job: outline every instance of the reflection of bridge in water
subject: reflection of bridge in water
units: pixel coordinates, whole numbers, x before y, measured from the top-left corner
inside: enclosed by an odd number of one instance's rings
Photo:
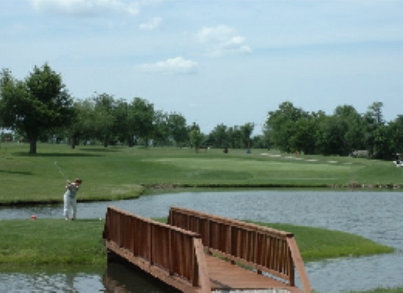
[[[101,292],[105,292],[134,293],[132,292],[141,293],[161,293],[165,292],[176,293],[180,293],[180,291],[175,289],[160,281],[155,279],[155,278],[132,264],[121,258],[109,263],[105,272],[102,277],[102,283],[105,289]]]
[[[255,290],[282,289],[292,292],[308,292],[312,291],[299,250],[294,238],[293,234],[243,222],[176,207],[171,207],[168,219],[168,225],[137,216],[115,208],[109,207],[107,213],[103,235],[109,256],[118,255],[167,284],[183,292],[210,292],[220,290],[226,291],[237,290]],[[303,289],[297,287],[295,281],[296,275],[296,269]]]

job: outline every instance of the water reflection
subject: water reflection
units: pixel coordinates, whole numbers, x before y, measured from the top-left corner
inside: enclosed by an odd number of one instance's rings
[[[39,269],[34,271],[0,273],[0,292],[70,292],[68,293],[97,292],[142,293],[181,293],[140,270],[129,264],[113,262],[108,264],[106,268],[95,268],[90,271],[77,267]],[[83,270],[78,273],[77,270]]]
[[[79,272],[77,273],[78,267],[72,268],[66,267],[68,268],[52,268],[29,270],[22,272],[0,273],[0,291],[3,292],[75,292],[98,292],[103,291],[104,287],[101,281],[101,275],[105,268],[96,269],[89,271],[81,267]]]
[[[249,219],[254,221],[287,223],[310,226],[343,231],[364,236],[376,242],[388,245],[403,251],[403,214],[401,210],[403,206],[403,193],[394,191],[289,191],[269,191],[205,192],[201,193],[191,192],[150,196],[145,196],[138,199],[113,202],[85,203],[79,203],[78,212],[79,218],[104,218],[107,207],[112,205],[145,217],[167,217],[170,206],[179,206],[236,219]],[[401,273],[403,269],[403,255],[400,251],[395,254],[327,261],[307,264],[307,271],[313,287],[317,290],[323,292],[336,292],[346,290],[367,290],[380,287],[403,287],[403,279]],[[56,206],[26,207],[22,208],[0,208],[0,219],[13,219],[22,218],[29,219],[33,213],[39,218],[62,218],[62,205]],[[116,281],[127,286],[129,281]],[[2,287],[0,278],[0,292]]]
[[[163,283],[131,265],[126,263],[119,263],[115,262],[109,264],[105,273],[102,280],[105,288],[105,292],[134,293],[164,293],[168,292],[173,293],[180,293],[180,292],[168,286]]]

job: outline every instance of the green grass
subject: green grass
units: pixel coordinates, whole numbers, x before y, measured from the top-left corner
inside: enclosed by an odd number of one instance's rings
[[[67,264],[76,265],[98,265],[106,263],[105,254],[105,250],[102,238],[103,224],[105,223],[96,219],[90,220],[84,220],[70,221],[50,219],[40,219],[35,221],[29,220],[6,220],[0,221],[0,233],[1,237],[0,246],[0,264],[15,265],[63,265]]]
[[[77,267],[81,270],[104,267],[106,263],[106,256],[102,238],[102,234],[104,222],[97,219],[82,219],[75,221],[70,221],[50,219],[33,220],[6,220],[0,221],[0,272],[29,271],[36,268],[72,268]],[[305,262],[321,260],[322,259],[349,256],[357,257],[370,254],[391,252],[393,249],[373,242],[364,238],[350,234],[336,231],[284,224],[274,224],[258,223],[277,229],[281,229],[294,233],[302,255]],[[368,292],[375,293],[387,292],[391,293],[402,292],[401,288],[394,288],[390,289],[379,289]],[[156,219],[157,221],[166,222],[166,218]]]
[[[106,263],[105,252],[102,236],[104,222],[97,219],[82,219],[74,221],[69,221],[54,219],[40,219],[36,220],[6,220],[0,221],[0,266],[5,264],[24,265],[93,265]],[[315,261],[330,258],[367,255],[392,252],[393,248],[380,245],[362,237],[346,233],[309,227],[280,224],[271,224],[259,223],[259,224],[294,233],[304,261]],[[162,222],[166,222],[166,219],[157,219]]]
[[[194,149],[162,148],[141,148],[89,146],[82,146],[72,149],[66,145],[38,144],[38,155],[28,155],[28,144],[2,143],[0,150],[0,183],[2,190],[0,197],[0,204],[8,204],[46,202],[61,202],[65,181],[56,166],[55,161],[69,179],[79,177],[83,179],[83,184],[77,198],[82,201],[107,200],[116,200],[136,197],[145,192],[144,186],[163,185],[161,186],[197,187],[314,187],[347,186],[352,183],[383,185],[403,184],[403,168],[393,167],[392,162],[344,157],[300,156],[281,154],[275,151],[259,150],[252,150],[252,154],[246,154],[245,150],[229,150],[229,154],[224,154],[221,149],[211,149],[206,152],[195,153]]]
[[[378,244],[366,238],[348,233],[339,231],[332,231],[325,229],[310,227],[290,225],[291,224],[271,224],[255,222],[251,222],[253,223],[269,227],[276,229],[293,233],[296,240],[302,256],[305,262],[322,260],[324,259],[346,257],[357,257],[375,254],[391,253],[395,250],[390,247]]]

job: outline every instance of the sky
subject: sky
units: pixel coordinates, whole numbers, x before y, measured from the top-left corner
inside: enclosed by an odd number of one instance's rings
[[[185,1],[165,0],[0,0],[0,69],[8,68],[17,79],[25,79],[36,66],[40,67],[46,63],[61,76],[70,94],[76,99],[84,99],[103,93],[131,102],[135,96],[151,102],[155,109],[168,113],[175,112],[184,115],[188,125],[197,123],[206,135],[218,125],[239,126],[248,123],[255,123],[255,135],[260,133],[270,111],[276,111],[280,104],[287,101],[306,111],[323,111],[330,116],[337,106],[351,105],[360,113],[365,113],[373,102],[382,102],[384,119],[390,122],[403,113],[403,0],[315,0],[278,0],[189,0]]]

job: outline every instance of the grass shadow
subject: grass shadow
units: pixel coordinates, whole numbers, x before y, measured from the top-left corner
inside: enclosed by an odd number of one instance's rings
[[[98,157],[103,156],[98,154],[94,154],[70,153],[43,153],[31,154],[23,152],[16,152],[12,155],[23,157],[29,157],[33,156],[40,157]]]
[[[109,148],[80,148],[80,151],[98,152],[104,152],[109,153],[120,152],[120,150],[113,149]]]
[[[19,175],[34,175],[30,172],[26,172],[12,171],[0,170],[0,173],[14,174]]]

